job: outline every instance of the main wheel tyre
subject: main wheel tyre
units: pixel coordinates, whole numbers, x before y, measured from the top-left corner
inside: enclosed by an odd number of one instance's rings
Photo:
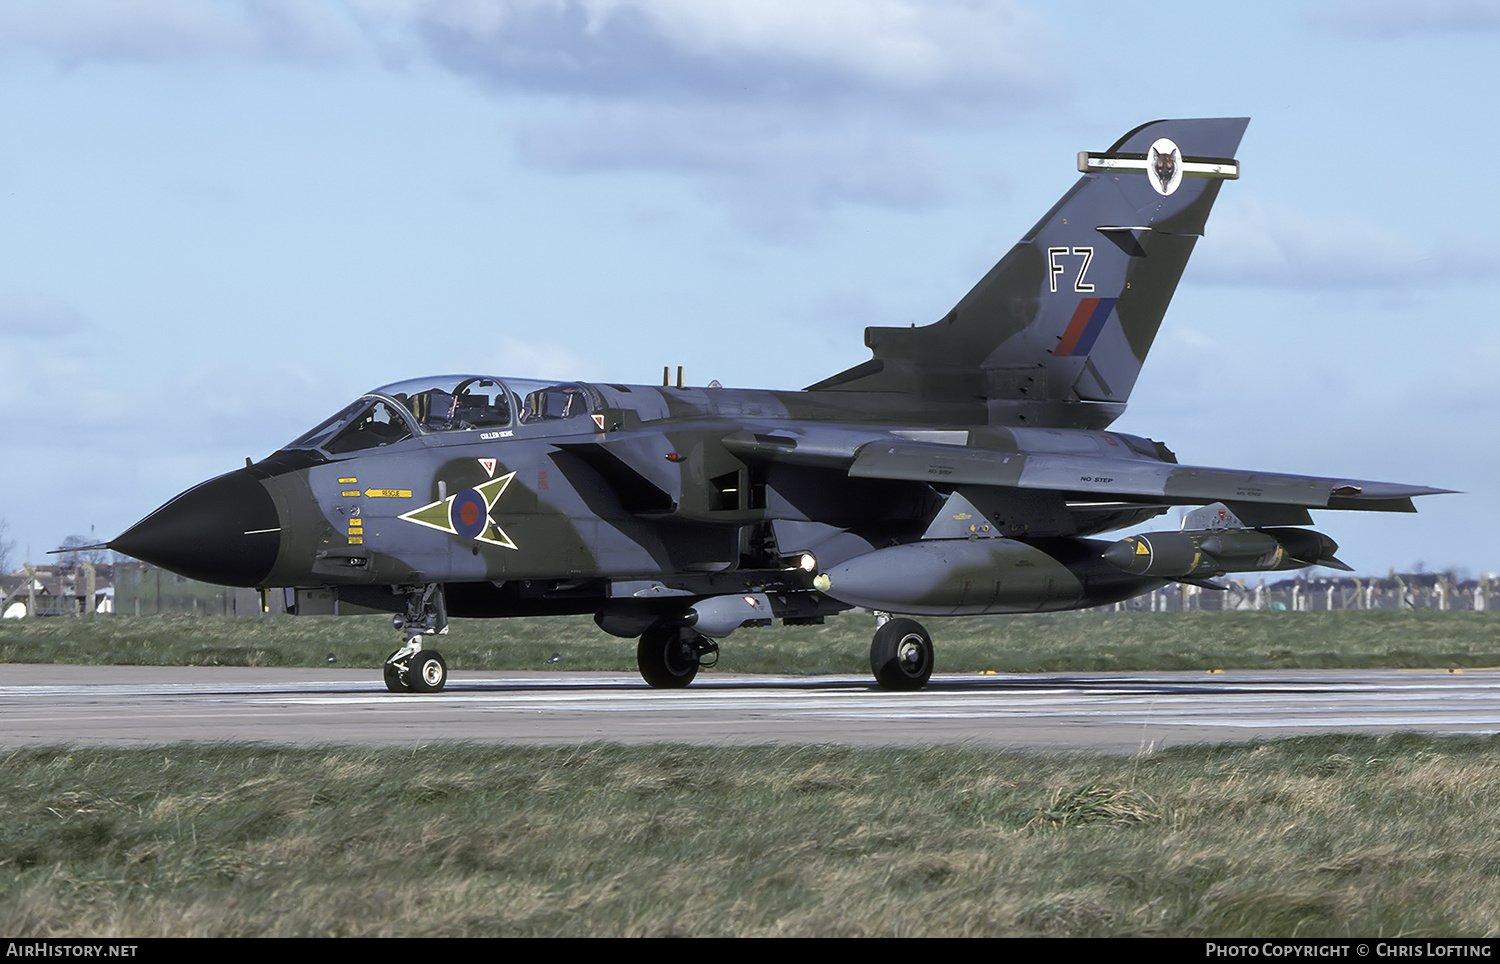
[[[445,686],[448,672],[445,661],[436,650],[421,650],[410,658],[407,676],[411,691],[415,693],[439,693]]]
[[[934,665],[934,649],[930,637],[920,624],[910,619],[899,618],[889,620],[877,629],[871,645],[871,671],[880,687],[889,690],[914,690],[922,688],[929,681]]]
[[[403,675],[401,667],[391,662],[389,656],[383,667],[385,685],[389,692],[402,694],[410,692],[409,675]],[[398,653],[392,653],[393,658]]]
[[[690,639],[686,639],[676,626],[651,628],[640,637],[637,650],[638,668],[645,682],[656,688],[684,688],[692,682],[699,668],[699,654]]]

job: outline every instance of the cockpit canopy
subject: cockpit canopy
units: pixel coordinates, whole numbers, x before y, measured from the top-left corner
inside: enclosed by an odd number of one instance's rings
[[[371,394],[390,398],[399,403],[424,432],[465,430],[482,427],[510,427],[514,408],[509,390],[499,379],[480,376],[446,376],[408,380],[376,389]]]
[[[471,375],[449,375],[406,380],[374,389],[289,444],[286,448],[320,448],[331,454],[341,454],[388,445],[407,438],[441,432],[495,431],[591,414],[593,406],[582,385]]]

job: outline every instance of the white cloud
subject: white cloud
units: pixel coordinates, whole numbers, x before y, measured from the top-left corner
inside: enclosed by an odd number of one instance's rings
[[[617,169],[683,172],[725,201],[762,234],[785,234],[799,222],[796,211],[841,202],[910,208],[935,201],[945,172],[924,139],[944,130],[990,126],[1003,117],[1058,103],[1067,90],[1051,26],[1013,0],[714,0],[343,0],[16,0],[0,6],[0,54],[36,53],[62,64],[276,62],[324,65],[374,61],[398,66],[426,60],[496,96],[522,104],[516,147],[531,165],[567,173]]]
[[[547,91],[612,99],[645,95],[693,101],[703,98],[799,102],[843,95],[915,96],[930,109],[942,102],[1038,90],[1040,78],[1052,75],[1044,56],[1051,39],[1043,21],[1013,3],[976,3],[965,0],[826,0],[817,4],[793,0],[572,0],[431,0],[410,5],[366,4],[362,9],[403,17],[439,63],[498,87]]]
[[[1047,53],[1055,47],[1048,26],[1013,3],[975,3],[968,0],[826,0],[721,0],[436,0],[405,4],[377,0],[362,7],[370,16],[399,17],[432,61],[502,96],[543,97],[545,108],[522,123],[516,142],[522,158],[535,166],[569,172],[615,169],[664,170],[690,174],[731,204],[743,222],[762,235],[789,235],[803,222],[799,212],[844,202],[902,207],[932,203],[945,173],[923,138],[938,130],[964,127],[1058,101],[1064,86]]]
[[[716,190],[729,183],[727,195],[743,221],[765,234],[780,234],[803,221],[807,213],[847,201],[899,208],[929,206],[944,197],[945,165],[940,155],[921,139],[857,119],[831,119],[820,127],[812,118],[749,107],[737,111],[619,104],[584,106],[562,118],[539,115],[519,127],[516,140],[519,158],[535,167],[573,173],[624,169],[673,171],[707,178]]]
[[[9,0],[0,7],[0,52],[41,54],[69,67],[91,62],[123,62],[172,63],[231,59],[324,63],[341,61],[368,48],[368,44],[346,7],[312,0]]]
[[[1384,289],[1430,285],[1437,282],[1470,283],[1494,278],[1497,266],[1494,258],[1472,250],[1431,246],[1410,238],[1387,226],[1349,215],[1320,218],[1251,197],[1223,201],[1210,220],[1205,240],[1196,252],[1190,278],[1195,282],[1280,287],[1334,289],[1343,288]]]

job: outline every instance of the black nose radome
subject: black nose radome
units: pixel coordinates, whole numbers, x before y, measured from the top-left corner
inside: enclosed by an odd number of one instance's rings
[[[244,470],[237,470],[198,485],[170,501],[109,543],[111,549],[193,579],[228,586],[251,587],[262,585],[275,562],[280,542],[280,523],[274,503],[263,485]]]

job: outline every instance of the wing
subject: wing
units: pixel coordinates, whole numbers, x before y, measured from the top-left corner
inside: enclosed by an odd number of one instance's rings
[[[1444,489],[1375,481],[1296,475],[1185,465],[1140,459],[1067,454],[1030,454],[908,442],[867,444],[861,448],[847,469],[851,477],[921,480],[946,485],[973,485],[1056,492],[1077,500],[1107,500],[1174,505],[1200,505],[1216,502],[1293,506],[1306,508],[1398,512],[1414,512],[1413,497],[1450,492]]]
[[[801,422],[781,422],[753,428],[705,433],[721,443],[723,451],[744,462],[816,467],[853,479],[917,482],[952,491],[961,489],[989,504],[1020,503],[1032,510],[1070,516],[1074,523],[1045,526],[1053,532],[1104,531],[1137,522],[1171,506],[1199,506],[1222,501],[1248,525],[1309,525],[1308,509],[1414,512],[1413,498],[1452,490],[1384,482],[1183,465],[1145,456],[1146,444],[1092,446],[1124,454],[1003,450],[975,446],[964,430],[891,430]],[[681,471],[672,460],[673,442],[658,434],[635,434],[558,445],[585,460],[613,486],[626,510],[645,515],[674,513],[685,491]],[[1086,441],[1129,438],[1113,433],[1062,433]]]

